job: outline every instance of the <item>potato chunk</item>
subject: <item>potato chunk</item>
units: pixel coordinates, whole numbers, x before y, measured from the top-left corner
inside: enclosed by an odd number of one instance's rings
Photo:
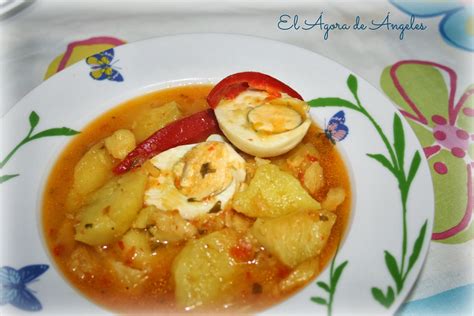
[[[103,143],[99,143],[86,152],[74,168],[74,178],[72,190],[76,192],[80,195],[85,195],[90,193],[102,186],[106,181],[112,177],[113,158],[108,153],[104,147]]]
[[[102,269],[102,266],[99,258],[92,253],[94,251],[90,248],[87,248],[83,245],[76,248],[71,254],[67,263],[68,268],[77,278],[85,280],[97,274],[99,274]]]
[[[312,195],[319,191],[324,184],[324,180],[323,169],[319,163],[318,162],[314,162],[309,165],[309,166],[304,173],[303,179],[303,183],[304,185]]]
[[[303,172],[314,162],[318,160],[320,155],[316,148],[312,144],[308,143],[301,143],[291,151],[289,153],[287,160],[286,160],[288,168],[296,175],[301,172]]]
[[[181,217],[177,211],[169,212],[161,211],[153,206],[149,206],[141,210],[137,218],[133,224],[133,227],[140,228],[148,228],[148,231],[153,235],[152,239],[156,242],[164,242],[162,243],[175,242],[190,239],[198,233],[197,228]]]
[[[149,243],[149,237],[147,232],[145,231],[134,229],[130,229],[122,238],[121,240],[123,244],[122,255],[123,259],[126,263],[134,268],[142,269],[145,268],[150,261],[151,251]]]
[[[290,152],[288,157],[286,160],[285,171],[287,167],[294,176],[298,178],[311,195],[315,195],[324,184],[324,176],[323,169],[319,163],[320,155],[316,148],[311,143],[306,143],[304,144],[300,144]]]
[[[258,167],[254,177],[250,182],[249,186],[243,191],[236,194],[234,201],[234,206],[235,210],[250,217],[276,217],[296,211],[315,210],[320,209],[320,204],[309,195],[301,185],[299,181],[291,175],[281,170],[276,166],[272,164],[263,164]]]
[[[122,284],[129,289],[133,289],[139,287],[146,280],[147,276],[146,271],[141,270],[130,267],[120,262],[116,261],[110,261],[110,265],[115,275]]]
[[[173,101],[158,107],[150,109],[140,117],[134,122],[133,132],[135,135],[137,141],[141,142],[166,125],[178,119],[182,116],[178,103]]]
[[[318,258],[313,258],[308,260],[307,260],[300,264],[284,279],[278,284],[278,289],[283,292],[287,292],[292,290],[303,285],[309,281],[310,279],[314,277],[317,272],[319,272],[319,262]]]
[[[55,239],[55,243],[58,247],[59,251],[59,254],[63,255],[67,257],[70,256],[71,252],[74,250],[78,243],[74,239],[74,225],[72,221],[68,219],[65,219],[58,230],[57,235]]]
[[[225,212],[224,220],[225,226],[233,229],[237,231],[238,232],[244,233],[249,230],[253,223],[253,219],[247,217],[230,209]]]
[[[225,299],[225,292],[232,287],[232,281],[236,273],[236,263],[229,253],[231,247],[237,244],[238,235],[235,231],[229,229],[225,229],[207,235],[201,239],[190,241],[175,259],[173,263],[172,272],[175,283],[175,293],[178,304],[184,307],[197,307],[201,305],[210,306],[216,304],[222,304]]]
[[[335,223],[336,217],[332,212],[322,211],[308,211],[296,212],[276,218],[268,219],[263,219],[259,218],[252,227],[251,232],[264,247],[271,253],[279,258],[281,262],[290,267],[295,267],[302,262],[319,254],[325,245],[329,237],[332,227]]]
[[[110,136],[105,139],[105,146],[108,151],[113,157],[121,160],[125,158],[129,152],[130,152],[135,148],[136,144],[135,138],[134,134],[130,131],[126,129],[119,129]]]
[[[331,211],[335,211],[338,206],[345,200],[345,190],[341,187],[337,187],[335,188],[331,188],[328,192],[326,196],[326,197],[322,203],[322,207],[326,210]]]
[[[103,187],[89,196],[84,206],[77,212],[76,219],[79,223],[75,225],[76,232],[75,239],[90,245],[98,245],[107,244],[116,240],[129,229],[138,212],[142,208],[143,202],[143,197],[147,179],[146,174],[140,171],[135,171],[112,179]]]

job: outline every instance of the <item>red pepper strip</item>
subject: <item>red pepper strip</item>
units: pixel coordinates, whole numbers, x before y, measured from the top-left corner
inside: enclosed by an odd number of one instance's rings
[[[276,97],[280,97],[281,93],[285,93],[294,98],[303,99],[297,92],[284,83],[275,78],[265,74],[257,72],[241,72],[229,76],[220,81],[210,92],[207,98],[208,103],[211,108],[215,108],[222,99],[232,99],[238,96],[242,92],[248,89],[252,89],[266,91],[271,96]]]
[[[112,171],[116,174],[122,174],[141,165],[147,160],[160,153],[168,149],[181,145],[191,144],[203,141],[212,134],[221,133],[216,118],[212,109],[208,109],[176,121],[169,124],[156,132],[141,143],[122,160]]]

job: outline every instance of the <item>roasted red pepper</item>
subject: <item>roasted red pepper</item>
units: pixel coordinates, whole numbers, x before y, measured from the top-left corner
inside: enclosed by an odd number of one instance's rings
[[[195,143],[203,141],[212,134],[221,133],[216,119],[212,109],[207,109],[171,123],[153,134],[141,143],[122,160],[112,171],[116,174],[122,174],[130,170],[139,166],[152,157],[166,150],[177,146]]]
[[[232,99],[238,96],[242,92],[248,89],[252,89],[266,91],[270,96],[277,97],[281,96],[281,93],[285,93],[294,98],[302,100],[304,99],[294,90],[284,83],[275,78],[265,74],[257,72],[241,72],[229,76],[220,81],[210,92],[207,98],[208,103],[211,108],[215,108],[222,99]]]
[[[113,170],[115,174],[121,174],[139,166],[152,157],[168,149],[181,145],[196,143],[203,141],[210,135],[216,133],[221,133],[216,118],[212,109],[208,109],[172,123],[157,131],[147,139],[141,143],[120,162]],[[257,72],[241,72],[229,76],[220,81],[211,91],[208,96],[207,101],[211,108],[215,108],[222,98],[232,99],[238,96],[242,92],[248,89],[252,89],[266,91],[271,97],[280,97],[281,93],[285,93],[294,98],[303,99],[297,92],[282,82],[268,75]]]

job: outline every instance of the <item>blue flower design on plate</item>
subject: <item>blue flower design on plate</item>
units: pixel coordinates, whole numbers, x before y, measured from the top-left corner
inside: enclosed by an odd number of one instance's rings
[[[124,79],[117,69],[119,68],[113,65],[118,61],[113,61],[115,53],[113,48],[112,48],[86,58],[86,63],[91,66],[91,70],[90,75],[93,79],[101,81],[106,79],[117,82],[122,82]]]
[[[42,309],[42,306],[40,302],[29,288],[27,288],[27,285],[36,279],[47,270],[50,266],[42,264],[37,264],[35,265],[29,265],[17,270],[8,266],[3,266],[0,270],[0,305],[5,305],[9,303],[18,308],[27,311],[38,311]]]
[[[470,51],[474,51],[474,10],[472,2],[468,1],[444,1],[434,2],[431,0],[391,0],[389,1],[399,9],[407,14],[422,18],[429,18],[444,15],[439,25],[439,30],[444,40],[456,47]]]

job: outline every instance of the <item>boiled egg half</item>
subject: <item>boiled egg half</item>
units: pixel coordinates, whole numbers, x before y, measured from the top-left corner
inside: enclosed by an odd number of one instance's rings
[[[230,142],[246,153],[259,157],[271,157],[280,155],[289,151],[293,148],[302,140],[311,124],[309,113],[309,107],[306,102],[289,96],[283,93],[280,98],[270,98],[266,91],[248,90],[230,100],[222,99],[215,109],[215,114],[221,129]]]
[[[155,205],[159,210],[166,211],[178,210],[181,216],[186,219],[191,219],[210,212],[217,212],[231,206],[230,202],[240,185],[245,179],[245,160],[219,135],[212,135],[204,142],[196,144],[178,146],[157,155],[150,160],[151,164],[157,169],[157,173],[149,178],[148,187],[145,193],[145,205]]]

